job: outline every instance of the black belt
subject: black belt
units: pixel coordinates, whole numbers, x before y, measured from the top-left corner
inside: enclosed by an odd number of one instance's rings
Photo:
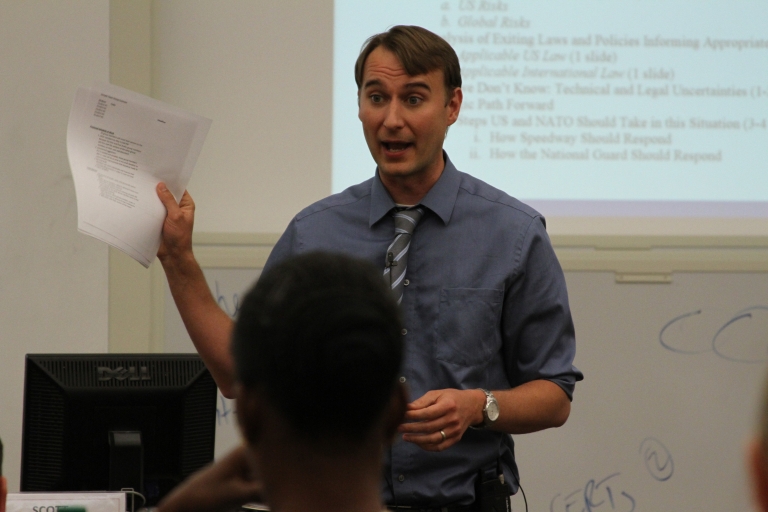
[[[403,505],[397,506],[392,506],[388,505],[387,509],[394,512],[477,512],[477,507],[474,504],[470,505],[460,505],[441,507],[434,507],[417,505],[407,506]]]

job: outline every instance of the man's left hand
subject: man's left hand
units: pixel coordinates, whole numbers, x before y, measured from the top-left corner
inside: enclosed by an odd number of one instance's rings
[[[486,398],[484,393],[478,389],[465,390],[451,389],[444,389],[430,391],[408,405],[404,423],[400,425],[399,432],[403,433],[403,440],[413,443],[428,451],[442,451],[458,442],[470,425],[479,424],[483,421],[482,411]]]

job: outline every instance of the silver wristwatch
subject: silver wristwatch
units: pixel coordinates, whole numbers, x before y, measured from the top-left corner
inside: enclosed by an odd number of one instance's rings
[[[486,402],[482,412],[484,420],[482,424],[486,427],[491,427],[497,420],[499,416],[499,406],[497,401],[493,394],[489,391],[485,389],[479,388],[484,392],[486,396]]]

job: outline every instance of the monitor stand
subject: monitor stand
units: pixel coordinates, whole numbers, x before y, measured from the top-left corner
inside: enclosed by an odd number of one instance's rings
[[[109,491],[118,491],[126,489],[130,489],[143,494],[143,449],[140,431],[109,431],[110,454],[109,485]]]

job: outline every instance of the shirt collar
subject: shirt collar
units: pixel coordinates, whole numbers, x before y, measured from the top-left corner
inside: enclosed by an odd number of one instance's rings
[[[444,169],[440,177],[419,204],[423,205],[440,217],[444,224],[448,223],[453,212],[461,180],[461,175],[450,160],[445,150],[443,154],[445,163]],[[375,178],[372,181],[370,218],[369,219],[369,226],[373,226],[386,215],[396,206],[380,179],[377,167]]]

